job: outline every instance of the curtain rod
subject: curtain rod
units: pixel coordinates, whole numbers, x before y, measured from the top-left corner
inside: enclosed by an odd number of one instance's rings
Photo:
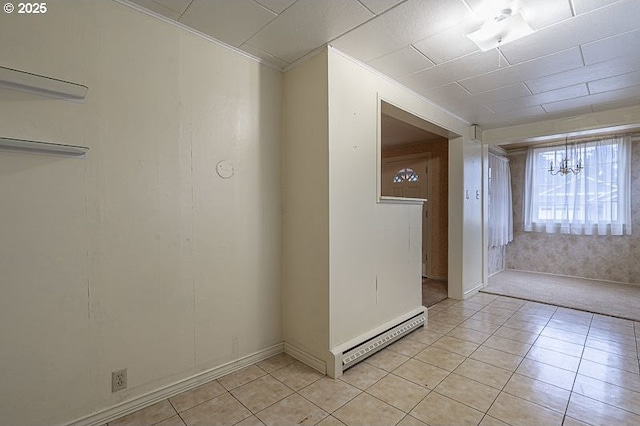
[[[528,147],[524,147],[524,149],[533,148],[540,148],[558,146],[564,145],[565,143],[572,144],[582,143],[597,140],[604,140],[612,138],[619,137],[630,136],[632,140],[640,139],[640,133],[632,132],[634,133],[614,133],[607,135],[597,135],[572,139],[570,138],[565,138],[565,140],[559,140],[551,142],[543,143],[531,143]]]

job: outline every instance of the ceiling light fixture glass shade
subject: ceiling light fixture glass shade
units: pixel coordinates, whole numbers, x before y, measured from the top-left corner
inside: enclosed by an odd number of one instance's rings
[[[483,51],[487,51],[523,37],[533,33],[534,31],[525,19],[519,9],[517,2],[513,1],[503,1],[499,3],[491,2],[492,7],[485,7],[482,11],[482,15],[486,17],[481,26],[476,30],[466,35]]]

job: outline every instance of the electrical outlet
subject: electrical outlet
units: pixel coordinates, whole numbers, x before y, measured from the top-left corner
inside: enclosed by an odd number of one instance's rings
[[[127,369],[124,369],[112,372],[112,392],[120,391],[121,390],[126,389],[127,385]]]

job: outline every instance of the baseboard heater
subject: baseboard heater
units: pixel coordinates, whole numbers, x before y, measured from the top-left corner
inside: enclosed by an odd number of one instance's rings
[[[373,337],[362,343],[348,349],[342,353],[342,369],[343,371],[349,368],[401,338],[420,327],[425,323],[425,313],[421,312],[397,325]]]

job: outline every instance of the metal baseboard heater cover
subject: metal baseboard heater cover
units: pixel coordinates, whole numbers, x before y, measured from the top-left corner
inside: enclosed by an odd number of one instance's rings
[[[420,313],[397,325],[386,331],[381,333],[366,341],[343,352],[342,357],[342,363],[343,371],[354,365],[401,338],[420,327],[425,323],[425,317],[424,313]]]

